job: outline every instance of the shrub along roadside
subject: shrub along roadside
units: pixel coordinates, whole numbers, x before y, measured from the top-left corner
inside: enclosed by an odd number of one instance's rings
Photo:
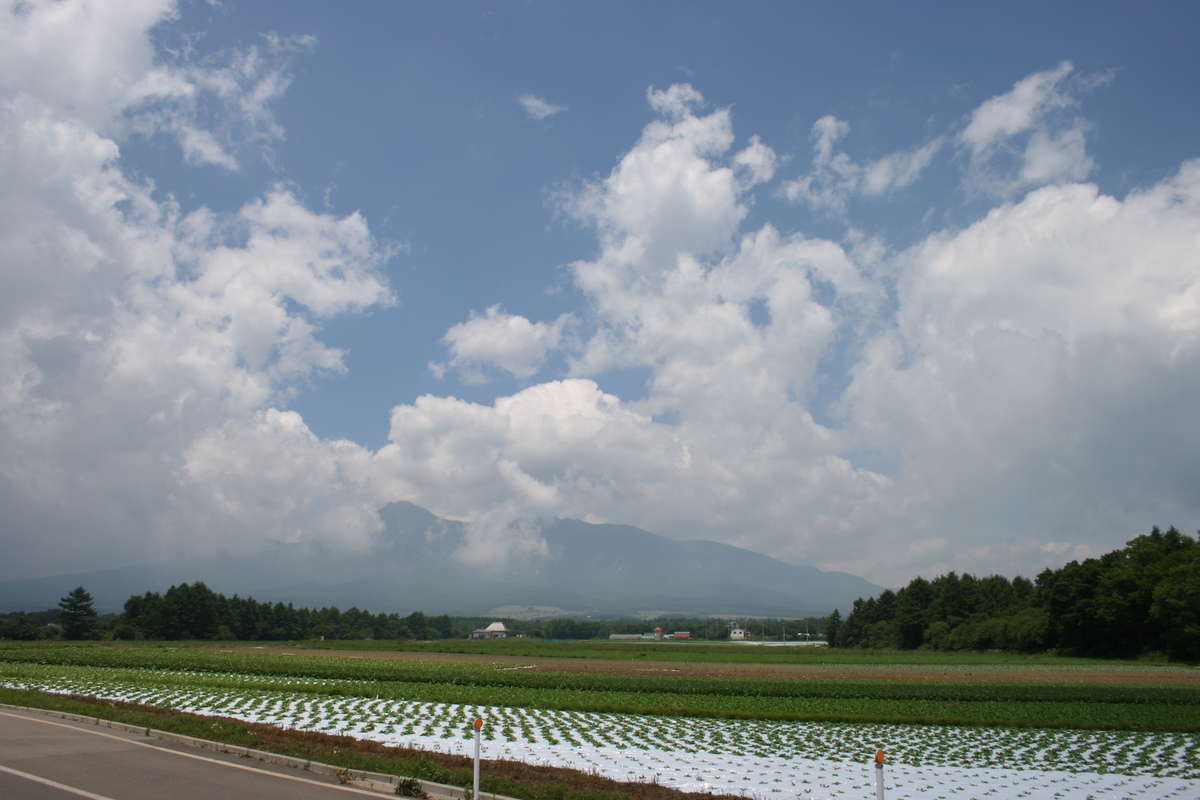
[[[470,758],[407,748],[393,747],[343,736],[289,730],[226,718],[195,715],[127,703],[0,688],[0,703],[79,714],[322,762],[346,768],[402,776],[467,787],[473,782]],[[682,792],[655,784],[621,782],[576,770],[531,765],[513,761],[488,761],[482,771],[481,792],[534,800],[733,800],[737,796]]]

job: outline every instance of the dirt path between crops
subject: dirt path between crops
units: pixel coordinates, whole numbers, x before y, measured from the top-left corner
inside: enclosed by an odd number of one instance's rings
[[[1129,666],[1110,667],[908,665],[895,665],[699,663],[574,658],[530,657],[484,654],[461,654],[422,652],[334,650],[278,646],[235,646],[205,648],[225,652],[241,652],[338,658],[402,660],[425,662],[492,664],[498,669],[526,668],[539,671],[701,677],[934,681],[1186,685],[1200,685],[1200,669],[1161,668]]]

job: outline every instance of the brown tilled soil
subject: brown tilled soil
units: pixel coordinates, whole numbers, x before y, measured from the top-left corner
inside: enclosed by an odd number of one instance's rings
[[[309,649],[284,646],[248,647],[235,645],[211,649],[324,657],[494,664],[498,668],[528,667],[539,671],[700,677],[875,680],[992,682],[1200,685],[1200,669],[1158,669],[1151,667],[1124,666],[1107,668],[1101,665],[1078,668],[1050,666],[965,666],[881,665],[710,663],[665,662],[443,653]]]

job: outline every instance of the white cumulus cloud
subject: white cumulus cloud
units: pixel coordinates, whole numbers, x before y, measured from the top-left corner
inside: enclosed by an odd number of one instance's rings
[[[935,139],[864,161],[841,151],[850,123],[826,115],[812,128],[813,171],[781,186],[786,197],[852,216],[857,195],[881,199],[919,180],[939,153],[955,147],[967,163],[967,181],[997,202],[987,213],[898,250],[869,226],[855,224],[842,242],[810,235],[787,218],[749,223],[756,199],[787,160],[759,137],[736,135],[731,107],[711,107],[690,83],[647,90],[650,119],[608,170],[558,198],[569,217],[595,236],[595,247],[566,266],[582,304],[569,314],[543,321],[503,311],[502,298],[444,332],[444,372],[468,380],[494,369],[535,384],[486,402],[424,395],[391,408],[388,443],[378,450],[320,438],[288,403],[311,379],[346,370],[345,354],[321,338],[329,319],[393,304],[385,267],[391,253],[361,214],[317,213],[284,181],[219,209],[186,207],[123,170],[121,148],[132,136],[175,136],[182,161],[236,168],[246,143],[268,144],[284,134],[272,111],[290,84],[289,60],[316,42],[268,34],[240,48],[199,59],[157,51],[149,31],[172,11],[168,3],[37,2],[0,17],[0,324],[0,499],[5,512],[6,578],[281,542],[367,548],[383,502],[407,499],[469,524],[464,560],[485,564],[542,552],[535,519],[559,515],[633,524],[676,537],[722,539],[790,560],[846,569],[886,582],[946,569],[1021,572],[1110,548],[1150,525],[1200,519],[1200,433],[1193,408],[1200,380],[1200,161],[1121,197],[1084,182],[1095,171],[1079,98],[1102,80],[1076,76],[1069,63],[1022,78]],[[645,375],[641,395],[621,398],[607,383],[614,370]]]
[[[1027,79],[1017,110],[990,106],[975,131],[983,151],[1014,135],[1025,135],[1020,153],[1029,183],[1051,182],[963,227],[938,230],[901,253],[855,229],[845,245],[767,226],[743,231],[751,188],[771,175],[739,163],[729,110],[701,113],[701,95],[689,87],[651,93],[653,108],[666,116],[650,123],[609,174],[581,187],[567,208],[596,231],[600,253],[571,267],[591,312],[578,318],[579,344],[564,342],[574,380],[537,385],[488,406],[432,396],[394,410],[388,457],[400,493],[467,520],[504,506],[503,517],[561,514],[632,523],[675,536],[720,538],[791,559],[864,573],[882,581],[905,581],[918,571],[1029,572],[1108,549],[1168,514],[1173,520],[1200,517],[1193,489],[1200,469],[1189,401],[1200,389],[1197,237],[1200,233],[1200,167],[1190,161],[1169,179],[1118,199],[1090,184],[1063,182],[1082,151],[1072,129],[1040,124],[1039,108],[1066,105],[1025,96],[1053,91],[1058,78]],[[863,167],[836,150],[847,125],[829,116],[814,130],[815,154],[861,193],[908,182],[933,155],[894,156]],[[647,370],[645,396],[628,402],[602,392],[595,383],[618,367]],[[836,380],[844,381],[823,413],[818,400]]]
[[[187,92],[163,77],[185,75],[190,86],[223,81],[223,67],[163,65],[155,59],[149,29],[170,11],[169,5],[133,3],[100,7],[84,2],[30,3],[0,18],[7,68],[0,71],[0,211],[0,330],[0,452],[0,493],[7,511],[5,547],[22,555],[5,567],[25,575],[205,552],[222,545],[251,548],[264,537],[358,543],[374,524],[379,498],[358,490],[358,477],[315,481],[305,476],[353,476],[354,447],[315,440],[294,413],[275,410],[311,376],[343,369],[343,354],[319,340],[321,322],[333,315],[390,303],[392,292],[381,269],[388,254],[360,216],[314,213],[286,188],[274,187],[230,213],[199,207],[185,214],[173,199],[155,199],[152,186],[129,178],[120,167],[121,136],[133,135],[124,115],[174,114],[173,97]],[[226,97],[240,108],[233,116],[270,129],[262,110],[283,84],[242,92],[240,79],[264,74],[258,66],[242,62]],[[278,495],[305,487],[289,504]],[[55,68],[42,75],[45,58],[54,58]]]
[[[1070,548],[1104,552],[1164,515],[1194,518],[1199,510],[1192,490],[1200,433],[1191,422],[1191,399],[1200,388],[1200,341],[1188,301],[1200,280],[1200,257],[1192,243],[1200,233],[1200,163],[1189,162],[1174,176],[1123,199],[1102,195],[1094,185],[1078,184],[1042,188],[966,228],[933,235],[903,256],[895,328],[872,340],[845,396],[853,430],[863,443],[893,452],[899,460],[895,501],[909,507],[908,529],[953,543],[933,566],[947,569],[971,560],[1018,570],[1042,557],[1029,541],[1067,541]],[[1008,548],[1011,557],[997,560],[981,556]],[[930,569],[919,555],[905,569]],[[1167,310],[1189,308],[1176,318]]]
[[[0,88],[9,96],[43,104],[62,120],[69,120],[109,137],[164,134],[175,139],[187,163],[214,165],[231,171],[239,167],[237,151],[247,143],[268,143],[282,136],[282,128],[275,120],[271,105],[282,96],[291,82],[290,59],[316,45],[312,36],[283,37],[269,32],[259,43],[201,59],[169,58],[155,48],[148,31],[176,12],[171,0],[129,0],[116,12],[111,5],[91,0],[29,0],[0,15]]]
[[[481,315],[472,315],[469,320],[452,326],[442,338],[451,354],[447,365],[435,365],[436,370],[443,373],[446,366],[456,369],[470,382],[484,381],[480,368],[494,367],[504,370],[519,378],[527,378],[540,370],[548,354],[562,344],[569,318],[565,315],[550,323],[532,323],[525,317],[505,313],[499,306],[492,306]]]

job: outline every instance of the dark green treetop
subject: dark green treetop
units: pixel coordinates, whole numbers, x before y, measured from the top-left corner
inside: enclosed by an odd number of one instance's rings
[[[59,620],[62,626],[64,638],[74,640],[91,638],[94,634],[96,621],[98,616],[93,604],[93,599],[83,586],[79,586],[62,598],[59,603]]]

